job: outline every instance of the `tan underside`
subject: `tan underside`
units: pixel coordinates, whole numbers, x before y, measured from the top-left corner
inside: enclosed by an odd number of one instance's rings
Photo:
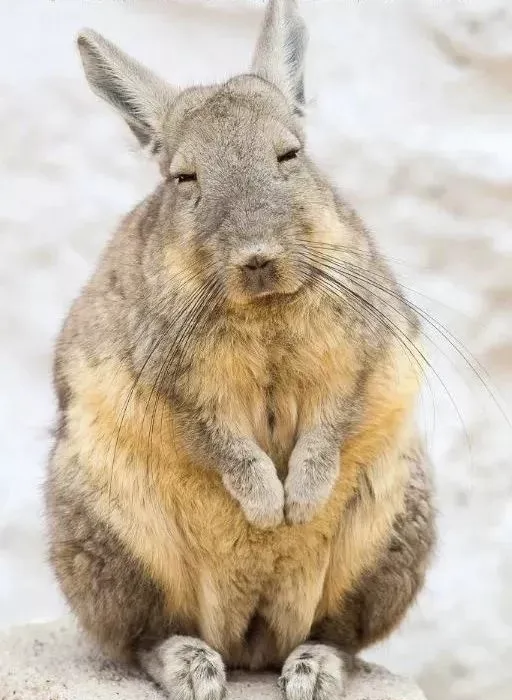
[[[93,491],[97,516],[108,523],[166,592],[170,614],[189,632],[199,634],[223,654],[227,662],[254,666],[264,662],[261,652],[247,647],[244,638],[249,623],[256,613],[265,620],[270,650],[272,642],[280,659],[307,637],[313,621],[341,606],[344,596],[364,569],[372,565],[402,502],[406,475],[398,454],[410,440],[409,418],[419,382],[409,360],[396,361],[387,374],[381,372],[368,389],[365,418],[357,435],[342,446],[340,477],[329,501],[310,524],[296,526],[284,524],[271,531],[259,531],[247,523],[238,504],[227,494],[217,473],[189,460],[181,444],[170,405],[139,385],[130,396],[134,378],[123,364],[110,362],[93,367],[78,353],[67,366],[75,395],[67,414],[67,437],[59,443],[54,459],[55,469],[65,471],[72,459],[78,458],[82,487]],[[264,416],[263,395],[256,391],[258,368],[227,368],[240,396],[240,406],[230,401],[234,419],[251,428],[258,443],[282,456],[289,455],[298,421],[311,414],[293,393],[292,377],[285,377],[286,392],[276,393],[276,430],[270,439],[258,417]],[[376,497],[351,499],[364,471]],[[203,391],[221,393],[213,371],[210,384],[203,373]],[[244,390],[244,378],[254,374],[256,384]],[[324,379],[332,385],[332,376]]]

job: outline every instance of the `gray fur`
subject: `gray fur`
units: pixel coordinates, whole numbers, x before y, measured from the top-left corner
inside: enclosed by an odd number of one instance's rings
[[[124,118],[143,146],[147,146],[161,134],[166,116],[170,111],[177,92],[152,72],[122,51],[112,43],[95,31],[89,29],[81,32],[77,41],[87,79],[94,93],[108,101]]]
[[[241,270],[241,281],[248,292],[270,292],[288,273],[285,262],[293,218],[283,185],[294,174],[308,188],[308,180],[293,161],[277,164],[276,158],[304,145],[301,128],[283,97],[257,78],[235,78],[222,89],[189,90],[179,97],[146,69],[95,32],[89,30],[81,34],[78,41],[87,77],[94,91],[116,107],[145,142],[160,142],[168,153],[158,153],[161,165],[172,178],[197,172],[201,182],[201,192],[196,181],[176,186],[174,209],[179,218],[175,225],[190,223],[190,206],[198,197],[208,201],[198,214],[195,222],[205,239],[208,231],[217,230],[218,244],[211,254],[228,261],[235,270]],[[250,522],[265,527],[276,526],[283,518],[283,489],[271,461],[256,444],[232,432],[230,427],[204,421],[199,448],[205,459],[221,466],[223,480],[230,493],[240,502]],[[304,49],[303,25],[294,2],[278,2],[269,3],[253,66],[256,74],[275,84],[288,99],[290,86],[301,76],[302,57],[298,60],[298,52]],[[296,467],[288,485],[301,500],[301,490],[309,489],[309,482],[299,483],[300,466]],[[268,179],[269,166],[281,171],[284,180]],[[231,147],[221,160],[218,154],[222,143],[229,142]],[[265,261],[265,268],[252,269],[255,257]],[[247,132],[253,133],[254,143],[247,149]],[[329,495],[325,489],[318,495],[319,503]],[[305,515],[296,513],[291,519],[300,521]],[[333,471],[328,482],[331,486],[336,475]],[[233,235],[236,230],[238,240],[235,247]],[[269,150],[269,135],[274,148]],[[291,61],[291,46],[295,59]]]
[[[277,475],[273,462],[254,441],[234,434],[226,428],[222,430],[217,424],[208,426],[203,423],[204,429],[196,449],[202,453],[206,463],[211,463],[212,467],[220,470],[225,487],[240,504],[249,522],[261,528],[268,528],[278,526],[283,520],[284,497],[283,486]]]
[[[262,28],[253,60],[252,71],[256,74],[278,87],[293,105],[299,109],[305,102],[304,86],[304,64],[307,45],[307,32],[303,21],[299,13],[297,0],[270,0],[267,6],[264,24]]]
[[[374,571],[367,572],[348,596],[344,609],[338,616],[321,620],[312,630],[312,638],[331,644],[351,654],[357,654],[368,645],[369,639],[374,643],[386,637],[403,618],[423,586],[436,541],[434,505],[432,501],[432,486],[428,461],[425,456],[416,451],[410,451],[400,456],[408,465],[410,474],[403,514],[396,518],[391,538],[381,554],[380,560]],[[372,494],[366,494],[366,498],[372,498]],[[359,497],[366,491],[362,488]]]
[[[306,643],[295,649],[285,662],[279,682],[286,700],[333,700],[343,696],[352,660],[335,648],[324,644]]]
[[[319,425],[314,429],[303,433],[299,436],[291,455],[288,467],[288,473],[285,483],[286,517],[287,522],[294,524],[308,522],[319,508],[327,501],[339,473],[341,433],[334,432],[325,425]]]
[[[58,340],[54,372],[60,414],[55,447],[66,445],[70,404],[76,391],[68,365],[77,347],[94,367],[115,358],[155,395],[172,404],[186,449],[198,462],[218,471],[225,487],[242,508],[247,520],[259,527],[275,527],[286,517],[289,523],[308,522],[328,498],[338,473],[340,447],[360,421],[367,378],[380,369],[394,337],[390,327],[379,319],[383,313],[414,343],[419,325],[361,221],[309,159],[298,105],[303,102],[303,67],[306,33],[293,0],[270,0],[250,75],[237,76],[221,85],[192,88],[179,93],[105,39],[89,29],[78,40],[87,77],[94,91],[118,110],[144,146],[151,150],[164,177],[155,192],[129,214],[109,243],[92,278],[74,304]],[[51,558],[64,592],[85,628],[113,654],[141,660],[147,671],[175,697],[185,700],[220,700],[224,691],[224,666],[218,654],[198,638],[199,631],[185,615],[169,614],[163,593],[105,522],[94,521],[93,508],[97,494],[72,453],[60,464],[52,457],[45,491],[51,536]],[[267,366],[266,407],[270,436],[277,427],[276,407],[283,369],[297,361],[297,350],[310,339],[299,333],[294,322],[307,293],[333,314],[333,332],[359,349],[355,388],[326,397],[319,424],[293,436],[293,445],[279,451],[270,439],[268,455],[251,435],[224,419],[215,397],[205,402],[191,386],[192,371],[206,377],[211,356],[225,337],[235,337],[242,322],[253,329],[242,348],[250,355],[256,335]],[[286,661],[283,676],[287,700],[323,700],[342,690],[347,661],[339,649],[353,653],[385,635],[401,618],[421,587],[434,540],[430,492],[423,455],[402,455],[410,464],[405,514],[395,521],[392,540],[386,543],[376,569],[365,574],[337,616],[320,620],[310,634],[318,644],[309,650],[301,647]],[[347,252],[337,253],[345,263],[355,265],[361,274],[376,275],[393,292],[393,308],[388,309],[373,289],[352,284],[352,295],[331,294],[302,260],[312,225],[305,204],[313,202],[321,210],[332,211],[345,232]],[[246,625],[247,667],[268,667],[282,663],[274,633],[256,608]],[[202,297],[187,290],[192,279],[201,283]],[[146,420],[156,419],[149,400]],[[354,498],[362,498],[366,486],[362,482]],[[169,249],[177,267],[170,274]],[[221,378],[229,391],[231,377]]]
[[[149,650],[173,633],[186,633],[186,627],[166,622],[164,599],[158,586],[146,576],[140,563],[128,552],[106,524],[99,523],[91,512],[90,501],[93,496],[84,489],[70,496],[70,488],[79,472],[79,465],[73,462],[68,465],[67,480],[63,480],[52,470],[45,484],[46,508],[51,533],[50,560],[57,574],[63,591],[72,608],[80,612],[80,621],[84,628],[112,657],[134,663],[140,650]]]
[[[226,686],[226,676],[223,662],[221,656],[206,644],[197,638],[183,636],[174,636],[167,640],[150,651],[142,652],[140,658],[142,666],[169,694],[170,700],[222,700],[225,694]]]

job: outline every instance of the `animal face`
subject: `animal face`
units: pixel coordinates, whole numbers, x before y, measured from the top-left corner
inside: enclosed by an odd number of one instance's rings
[[[311,233],[314,211],[307,211],[315,189],[319,189],[316,200],[322,197],[305,151],[304,135],[299,119],[278,90],[257,76],[241,76],[218,88],[191,90],[177,100],[162,147],[165,152],[165,175],[172,199],[173,228],[180,232],[182,245],[202,256],[204,269],[212,267],[231,299],[242,303],[255,297],[296,292],[305,281],[305,272],[300,263],[300,248]]]
[[[292,298],[312,281],[311,244],[347,243],[348,232],[339,220],[333,194],[307,155],[303,126],[304,88],[303,67],[307,35],[294,0],[270,0],[250,71],[219,85],[177,91],[94,31],[86,30],[77,38],[86,74],[92,89],[119,111],[141,143],[157,160],[163,177],[155,233],[158,237],[159,260],[166,260],[168,276],[190,270],[203,285],[214,284],[231,303],[246,305],[263,297]]]

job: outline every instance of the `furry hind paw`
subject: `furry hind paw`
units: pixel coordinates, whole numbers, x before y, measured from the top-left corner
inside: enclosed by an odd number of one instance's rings
[[[310,643],[301,645],[293,651],[284,664],[279,684],[286,700],[337,700],[343,697],[345,692],[347,676],[347,665],[343,654],[334,648],[327,645]]]
[[[170,638],[151,651],[141,654],[140,659],[143,667],[168,693],[171,700],[223,700],[226,690],[226,676],[223,662],[221,656],[204,642],[193,637],[175,636]]]

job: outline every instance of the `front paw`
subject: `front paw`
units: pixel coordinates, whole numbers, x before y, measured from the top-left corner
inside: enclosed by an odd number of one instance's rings
[[[235,475],[225,475],[223,479],[225,486],[230,493],[239,503],[249,523],[260,529],[268,529],[276,527],[284,521],[284,493],[283,486],[277,475],[273,462],[269,458],[256,460],[242,469]]]
[[[288,524],[303,524],[312,520],[319,512],[330,496],[338,474],[338,456],[327,458],[319,456],[315,458],[303,455],[299,449],[290,458],[289,471],[284,485],[285,497],[285,516]]]
[[[297,483],[298,479],[288,479],[285,483],[285,514],[286,522],[291,525],[300,524],[304,524],[311,521],[319,511],[326,500],[326,497],[319,497],[307,492],[303,484]]]
[[[308,500],[303,501],[295,497],[287,491],[285,493],[285,519],[288,524],[293,525],[304,524],[310,522],[319,511],[323,502],[315,502]]]

